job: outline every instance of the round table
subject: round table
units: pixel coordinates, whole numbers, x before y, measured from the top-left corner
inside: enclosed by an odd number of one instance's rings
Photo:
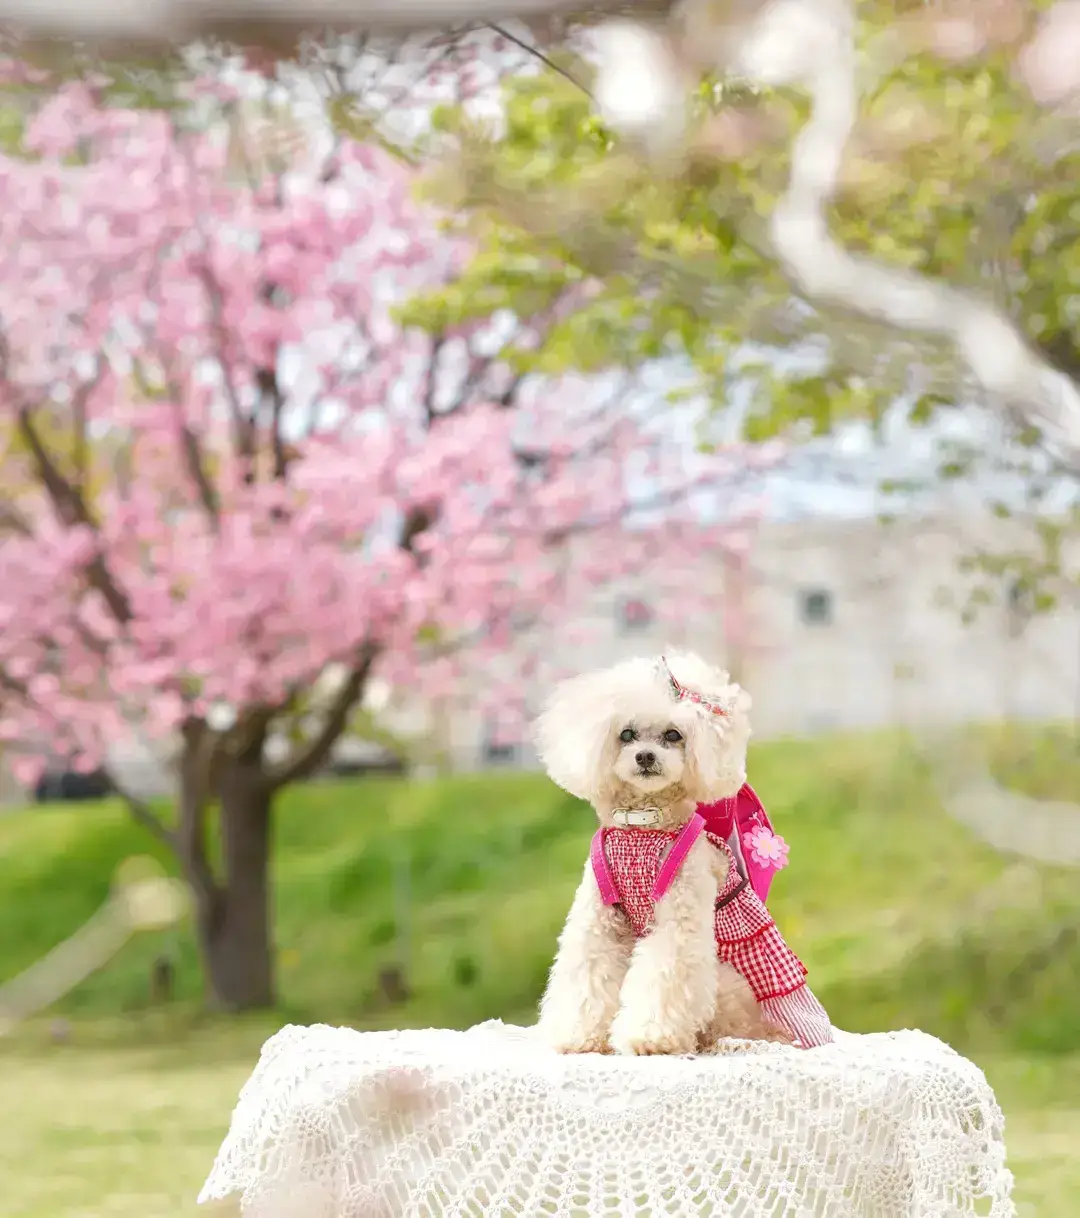
[[[269,1040],[236,1105],[231,1126],[199,1201],[224,1203],[247,1218],[499,1218],[512,1215],[587,1218],[911,1218],[1013,1218],[1012,1179],[1006,1167],[1002,1113],[981,1070],[941,1042],[916,1030],[864,1036],[838,1032],[835,1044],[811,1050],[733,1041],[717,1054],[698,1057],[559,1056],[538,1042],[535,1031],[494,1022],[470,1029],[367,1032],[324,1026],[286,1027]]]

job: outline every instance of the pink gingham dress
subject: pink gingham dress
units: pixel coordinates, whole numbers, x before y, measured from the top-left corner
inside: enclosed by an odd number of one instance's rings
[[[749,983],[767,1019],[790,1032],[800,1047],[807,1048],[829,1043],[834,1039],[827,1013],[806,985],[807,970],[783,938],[759,896],[742,872],[727,842],[705,829],[703,821],[689,841],[703,832],[711,846],[725,854],[729,865],[727,879],[717,898],[713,925],[718,955],[737,970]],[[592,850],[593,869],[605,904],[617,904],[628,920],[636,938],[648,934],[657,900],[661,900],[683,860],[680,856],[665,874],[664,861],[679,848],[679,838],[692,827],[676,832],[637,828],[606,827],[597,831]]]

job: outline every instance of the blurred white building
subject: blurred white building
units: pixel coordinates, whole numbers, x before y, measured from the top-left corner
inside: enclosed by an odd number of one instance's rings
[[[556,629],[522,643],[540,650],[551,670],[587,670],[631,655],[656,653],[676,644],[727,664],[753,696],[755,736],[762,738],[932,722],[948,724],[1005,719],[1062,720],[1080,715],[1080,603],[1062,603],[1054,611],[1032,614],[1026,596],[1006,579],[990,581],[963,573],[961,563],[979,544],[1001,541],[1001,522],[986,515],[964,519],[923,517],[885,525],[872,518],[763,521],[743,570],[701,570],[701,584],[715,586],[716,613],[671,625],[660,625],[646,585],[628,585],[599,593],[588,614],[589,642],[572,647]],[[493,734],[466,690],[451,703],[434,709],[400,705],[395,716],[401,728],[410,733],[436,732],[454,769],[535,763],[527,740],[510,742]],[[989,595],[969,621],[963,611],[980,583]],[[735,632],[724,610],[731,597],[741,604]],[[544,695],[539,683],[529,696],[535,705]]]
[[[900,409],[877,440],[860,427],[794,448],[785,464],[760,482],[765,510],[743,565],[721,569],[703,565],[698,582],[715,593],[715,612],[661,625],[646,581],[600,592],[587,613],[590,641],[575,648],[557,628],[524,644],[539,650],[552,670],[577,671],[680,644],[727,665],[753,694],[755,735],[761,738],[934,722],[949,724],[1007,719],[1072,720],[1080,716],[1080,542],[1074,528],[1061,565],[1075,580],[1051,612],[1033,613],[1030,597],[1019,582],[965,572],[965,563],[976,553],[1017,553],[1033,547],[1034,521],[1024,518],[1023,484],[987,464],[983,475],[944,483],[936,477],[944,446],[973,444],[984,452],[1004,452],[1004,433],[989,415],[966,410],[947,411],[932,427],[911,427]],[[440,735],[447,758],[455,768],[535,764],[528,740],[501,740],[477,712],[468,690],[451,705],[403,714],[418,730],[422,722]],[[1065,480],[1043,504],[1046,511],[1063,511],[1076,502],[1077,487]],[[1011,503],[1014,515],[1003,521],[988,506],[997,499]],[[882,490],[889,483],[907,488],[900,497]],[[529,697],[535,708],[545,692],[538,684]],[[708,504],[693,507],[709,520]]]

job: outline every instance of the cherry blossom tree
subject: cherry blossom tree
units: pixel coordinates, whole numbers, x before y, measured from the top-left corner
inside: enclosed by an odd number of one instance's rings
[[[4,444],[0,561],[0,740],[26,780],[49,754],[95,767],[132,731],[172,749],[178,787],[171,817],[127,794],[133,815],[174,852],[193,897],[196,930],[210,1000],[232,1010],[274,1001],[270,868],[272,813],[277,792],[323,766],[375,674],[436,696],[499,653],[504,686],[513,686],[515,630],[573,609],[598,586],[659,560],[656,586],[674,613],[687,610],[701,566],[687,551],[723,551],[726,529],[679,522],[685,495],[708,485],[730,500],[749,462],[733,449],[689,463],[666,433],[628,408],[623,379],[599,394],[586,380],[547,382],[529,373],[529,356],[590,291],[587,283],[536,287],[532,313],[408,326],[396,309],[409,295],[455,280],[472,248],[414,200],[412,170],[376,143],[266,139],[268,128],[196,118],[234,102],[220,84],[191,87],[188,107],[151,111],[120,106],[93,77],[27,94],[25,123],[0,161],[0,435]],[[314,696],[329,670],[345,673],[325,700]],[[271,734],[293,742],[287,757],[267,755]],[[489,691],[504,707],[513,689]]]

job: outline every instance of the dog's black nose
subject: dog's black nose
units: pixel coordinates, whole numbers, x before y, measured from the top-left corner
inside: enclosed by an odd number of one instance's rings
[[[638,765],[643,769],[652,767],[655,763],[656,759],[655,753],[651,751],[641,751],[636,754],[635,759]]]

